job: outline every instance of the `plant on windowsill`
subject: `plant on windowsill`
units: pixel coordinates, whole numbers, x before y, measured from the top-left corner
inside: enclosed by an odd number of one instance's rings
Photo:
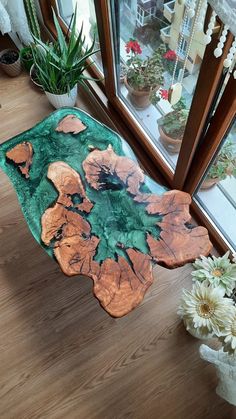
[[[186,124],[188,118],[189,112],[186,108],[185,101],[181,98],[176,105],[172,105],[174,110],[163,116],[158,120],[158,127],[160,135],[160,139],[162,143],[169,153],[178,153],[180,150],[184,133]]]
[[[71,31],[68,43],[62,31],[54,11],[53,12],[53,17],[58,39],[52,43],[45,43],[34,36],[37,47],[32,49],[34,60],[34,64],[37,71],[37,77],[49,101],[56,109],[65,106],[74,106],[76,101],[77,93],[77,85],[78,83],[86,87],[85,80],[89,78],[83,74],[84,70],[90,66],[86,60],[98,51],[94,50],[94,40],[90,48],[85,47],[85,38],[83,34],[83,25],[78,35],[77,34],[76,14],[77,7],[71,21]]]
[[[139,44],[136,40],[130,39],[130,41],[126,43],[126,51],[129,57],[126,63],[127,65],[127,73],[124,82],[128,91],[131,102],[135,107],[141,109],[145,108],[151,104],[151,96],[157,91],[164,81],[163,74],[164,71],[162,59],[163,53],[165,46],[161,45],[154,51],[152,56],[145,59],[140,58],[139,55],[142,54],[142,50]]]
[[[202,183],[200,189],[208,189],[219,183],[222,180],[226,179],[227,176],[236,176],[236,155],[233,143],[231,141],[227,141],[224,145],[214,161],[211,166],[206,177]]]
[[[223,257],[202,257],[194,261],[193,266],[194,270],[192,273],[194,284],[191,290],[183,290],[178,312],[182,320],[187,331],[196,338],[203,339],[216,338],[222,346],[220,350],[213,350],[208,345],[200,345],[200,357],[216,366],[219,379],[218,385],[216,389],[216,393],[228,402],[236,406],[236,304],[236,255],[234,254],[232,260],[229,259],[229,250]]]

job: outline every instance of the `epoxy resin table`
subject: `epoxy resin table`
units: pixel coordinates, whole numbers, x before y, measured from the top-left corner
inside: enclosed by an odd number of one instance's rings
[[[159,263],[169,268],[173,268],[193,260],[200,255],[206,255],[212,250],[207,231],[204,227],[193,227],[190,223],[189,206],[192,198],[186,193],[174,190],[170,191],[156,183],[144,174],[129,146],[120,136],[85,113],[75,108],[61,108],[31,129],[2,144],[0,148],[0,164],[14,185],[26,220],[34,237],[51,257],[55,257],[64,273],[69,276],[82,274],[91,278],[94,283],[94,293],[105,310],[115,317],[119,317],[129,312],[141,302],[146,291],[153,281],[152,264]]]

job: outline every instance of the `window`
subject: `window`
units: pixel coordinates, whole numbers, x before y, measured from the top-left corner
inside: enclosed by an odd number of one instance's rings
[[[230,86],[223,94],[220,88],[223,75],[223,63],[234,37],[228,33],[224,52],[218,60],[214,56],[214,50],[218,43],[221,25],[218,21],[212,36],[212,42],[206,46],[203,41],[204,33],[199,30],[191,45],[189,42],[193,19],[187,19],[185,27],[180,27],[185,8],[183,1],[167,3],[172,5],[170,14],[162,1],[125,0],[121,1],[109,0],[91,0],[84,2],[77,0],[81,20],[86,21],[86,38],[91,42],[91,27],[93,22],[98,23],[105,76],[104,81],[106,98],[112,107],[106,105],[108,110],[112,109],[114,120],[122,120],[124,131],[135,143],[135,148],[146,153],[157,169],[165,178],[171,187],[187,191],[193,196],[193,208],[209,229],[221,247],[225,249],[227,245],[223,238],[229,236],[229,231],[212,206],[212,200],[209,194],[217,194],[218,199],[227,200],[230,211],[235,209],[234,175],[222,179],[208,190],[203,189],[203,176],[207,177],[211,170],[209,164],[214,168],[213,155],[216,160],[227,141],[225,137],[224,127],[228,126],[227,112],[236,108],[236,81],[231,79]],[[137,41],[142,51],[138,48],[137,58],[144,61],[144,67],[151,60],[157,49],[160,58],[158,70],[161,82],[152,85],[151,93],[144,99],[140,99],[148,84],[146,83],[137,99],[133,97],[134,89],[126,71],[133,65],[129,60],[131,54],[127,44],[131,39]],[[58,0],[58,11],[68,28],[71,14],[74,8],[75,0]],[[166,93],[170,86],[179,82],[182,84],[181,100],[177,102],[177,107],[171,103]],[[156,72],[149,71],[144,76],[155,81]],[[232,124],[227,136],[235,138],[235,128]],[[96,65],[102,67],[101,55],[96,58]],[[53,29],[51,16],[47,21],[49,29]],[[49,0],[48,7],[55,6],[55,0]],[[178,57],[175,74],[173,75],[176,54]],[[209,5],[206,20],[211,16],[211,9]],[[99,91],[95,88],[94,92],[99,100]],[[142,84],[143,80],[137,79],[136,83]],[[214,138],[214,148],[209,146]],[[211,111],[216,108],[216,117]],[[222,119],[217,109],[221,109]],[[209,134],[212,126],[213,134]]]
[[[79,0],[71,1],[73,0],[58,0],[58,8],[59,14],[63,21],[65,22],[66,26],[70,26],[71,17],[74,12],[75,5],[77,5],[78,12],[77,14],[77,18],[78,32],[80,29],[82,24],[88,47],[92,44],[93,40],[95,41],[95,49],[100,50],[100,46],[98,29],[95,10],[94,4],[94,0],[85,1]],[[101,55],[100,51],[93,56],[93,60],[95,61],[96,65],[101,72],[103,71]]]
[[[125,0],[125,4],[130,10],[131,8],[131,1],[133,0]]]
[[[220,232],[225,236],[232,247],[236,250],[236,166],[236,120],[235,120],[228,133],[225,139],[221,144],[208,169],[202,181],[198,190],[194,196],[196,201],[200,206],[204,210]]]
[[[113,44],[121,46],[116,54],[117,86],[116,94],[127,108],[127,110],[145,132],[154,150],[158,151],[171,169],[172,173],[174,172],[182,142],[187,121],[199,74],[200,65],[195,65],[197,54],[204,58],[205,48],[203,41],[204,33],[197,33],[191,45],[188,58],[186,55],[189,47],[190,39],[184,37],[181,33],[181,25],[176,25],[175,19],[167,28],[163,14],[163,7],[159,11],[159,16],[162,12],[162,17],[149,22],[144,28],[138,26],[146,24],[152,9],[143,10],[139,5],[137,9],[137,22],[131,22],[123,19],[121,2],[117,13],[116,26],[113,31],[115,39]],[[129,79],[129,65],[132,52],[127,54],[126,46],[129,39],[135,39],[141,47],[142,53],[137,55],[137,59],[145,61],[147,56],[151,60],[157,50],[163,68],[160,77],[160,81],[155,80],[151,82],[151,71],[145,77],[150,76],[149,87],[142,86],[141,78],[138,74],[135,87],[135,80]],[[175,83],[182,81],[182,95],[180,103],[173,107],[165,94],[171,85],[173,79]],[[183,5],[176,5],[175,14],[183,15]],[[191,26],[192,19],[187,18],[185,29]],[[173,76],[177,53],[179,58],[177,64],[176,72]],[[151,88],[152,94],[147,93],[147,101],[144,97],[145,91]],[[125,67],[128,75],[124,77]],[[160,97],[163,91],[164,98]],[[168,32],[163,32],[168,28]]]

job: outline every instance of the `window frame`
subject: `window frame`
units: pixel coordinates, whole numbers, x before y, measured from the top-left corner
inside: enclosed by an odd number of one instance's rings
[[[233,37],[229,32],[227,38],[222,56],[216,59],[213,53],[217,45],[221,30],[221,24],[218,20],[218,26],[213,32],[211,43],[207,45],[201,67],[186,126],[181,148],[174,173],[159,150],[153,145],[144,130],[122,101],[117,94],[114,58],[113,35],[111,25],[112,18],[111,13],[111,0],[95,0],[95,6],[104,70],[104,82],[87,82],[90,88],[101,105],[114,119],[121,128],[129,142],[136,152],[138,157],[144,153],[146,162],[151,168],[151,175],[156,179],[161,177],[166,184],[172,188],[180,189],[193,194],[196,187],[196,182],[191,174],[195,166],[199,174],[204,171],[204,164],[198,160],[200,145],[212,108],[212,104],[219,89],[223,66],[223,62],[231,45]],[[227,245],[194,200],[191,206],[195,216],[206,225],[212,238],[221,251],[227,249]],[[51,7],[56,8],[56,0],[39,0],[45,24],[49,31],[55,36],[55,29],[53,24]],[[92,66],[89,70],[92,77],[99,77],[96,66]],[[211,13],[211,9],[208,5],[205,25],[206,29]],[[62,28],[65,34],[67,29],[62,19],[58,16]],[[207,155],[208,161],[208,165],[211,157]],[[225,120],[221,125],[226,126]],[[216,141],[220,142],[219,135]],[[101,99],[101,90],[103,94]]]

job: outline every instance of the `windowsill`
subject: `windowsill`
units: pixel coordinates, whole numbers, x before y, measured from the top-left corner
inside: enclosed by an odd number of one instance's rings
[[[121,96],[129,108],[136,117],[139,122],[143,125],[154,145],[157,147],[173,169],[175,168],[178,158],[178,154],[173,154],[169,153],[162,144],[160,140],[158,129],[158,125],[157,121],[164,115],[170,112],[172,108],[168,101],[162,99],[158,102],[157,107],[151,104],[147,108],[143,109],[138,109],[133,106],[130,102],[128,92],[124,84],[120,86],[121,88]]]
[[[220,182],[220,186],[222,186],[222,190],[217,184],[208,190],[199,190],[195,197],[196,201],[201,205],[208,214],[209,212],[209,218],[215,223],[217,227],[220,226],[228,240],[231,244],[235,246],[236,240],[235,214],[236,198],[236,179],[233,177],[227,177],[226,179]],[[231,203],[226,195],[228,193],[232,200]],[[222,191],[223,187],[226,193],[226,194]]]

